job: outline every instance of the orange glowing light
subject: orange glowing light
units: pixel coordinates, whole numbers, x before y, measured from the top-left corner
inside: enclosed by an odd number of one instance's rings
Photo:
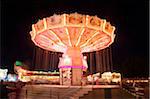
[[[99,17],[95,16],[84,15],[76,13],[71,13],[73,14],[68,14],[56,15],[56,14],[50,17],[40,20],[35,24],[32,25],[32,31],[30,32],[32,40],[36,45],[42,48],[47,50],[59,52],[63,52],[63,53],[70,47],[76,47],[80,48],[82,53],[86,52],[90,52],[99,50],[103,49],[107,47],[112,43],[113,43],[115,35],[114,33],[115,27],[113,26],[108,22],[106,22],[106,20],[98,18]]]

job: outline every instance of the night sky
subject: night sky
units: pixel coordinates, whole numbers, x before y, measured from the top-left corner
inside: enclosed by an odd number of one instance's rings
[[[45,2],[42,0],[21,0],[17,1],[13,0],[2,0],[1,3],[1,63],[0,61],[1,68],[9,68],[10,71],[13,70],[13,65],[16,60],[32,62],[32,55],[34,47],[35,46],[31,40],[29,32],[31,31],[31,25],[36,22],[40,19],[53,15],[54,13],[59,14],[68,13],[72,13],[77,12],[81,14],[97,15],[99,17],[108,21],[117,28],[115,32],[116,36],[114,43],[110,46],[112,46],[113,57],[114,71],[120,72],[126,77],[147,77],[149,73],[149,28],[148,26],[149,22],[148,18],[149,18],[149,4],[148,0],[115,0],[104,2],[99,2],[103,0],[81,0],[76,0],[76,2],[72,0],[45,0]]]

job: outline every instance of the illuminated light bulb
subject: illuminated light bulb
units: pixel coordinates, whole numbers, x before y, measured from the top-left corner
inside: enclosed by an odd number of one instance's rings
[[[70,60],[69,56],[65,56],[64,60],[64,64],[67,65],[71,65],[71,58]]]
[[[87,58],[87,56],[82,57],[86,60]]]

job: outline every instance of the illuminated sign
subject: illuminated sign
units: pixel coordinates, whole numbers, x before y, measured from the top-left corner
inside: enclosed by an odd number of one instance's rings
[[[15,64],[17,65],[15,66],[22,66],[23,65],[22,62],[18,61],[17,60]]]
[[[0,80],[5,80],[7,76],[8,69],[0,69]]]
[[[19,79],[17,79],[17,75],[13,74],[8,74],[7,79],[7,81],[14,82],[15,82]]]

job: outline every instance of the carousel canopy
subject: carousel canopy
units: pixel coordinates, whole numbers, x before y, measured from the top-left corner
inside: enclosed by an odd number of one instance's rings
[[[82,53],[86,52],[90,52],[99,50],[103,49],[107,47],[111,44],[113,43],[115,36],[114,32],[115,28],[116,27],[112,26],[108,21],[107,23],[105,19],[98,18],[97,16],[81,15],[83,14],[73,13],[72,14],[68,14],[56,15],[51,16],[38,21],[37,23],[32,25],[32,31],[30,32],[32,41],[38,46],[44,49],[51,51],[60,52],[64,52],[70,47],[75,47],[80,48],[80,49]]]

